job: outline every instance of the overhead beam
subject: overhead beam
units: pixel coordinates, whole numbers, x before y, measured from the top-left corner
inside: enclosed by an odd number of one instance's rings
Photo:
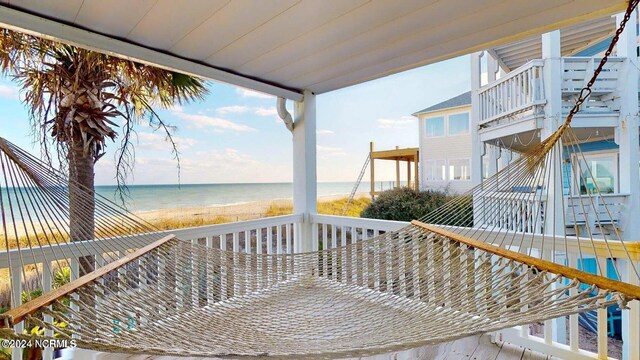
[[[143,46],[100,34],[56,21],[4,6],[0,6],[0,26],[10,29],[53,40],[62,42],[106,54],[186,74],[249,89],[260,92],[296,101],[301,101],[303,96],[301,91],[287,88],[254,78],[235,73],[174,55],[151,49]]]

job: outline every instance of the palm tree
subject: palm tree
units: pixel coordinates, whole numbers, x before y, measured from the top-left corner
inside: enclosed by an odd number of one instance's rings
[[[93,239],[95,230],[94,215],[95,210],[94,165],[105,153],[107,140],[115,140],[118,135],[115,129],[119,117],[121,125],[121,140],[116,155],[118,189],[122,191],[133,162],[132,138],[136,125],[145,122],[154,128],[165,133],[177,158],[177,149],[171,135],[173,129],[159,118],[153,107],[157,106],[165,108],[203,98],[207,93],[207,88],[202,80],[186,75],[10,30],[0,28],[0,71],[18,82],[24,97],[23,101],[28,109],[32,125],[49,160],[51,144],[55,144],[60,161],[67,166],[69,178],[69,197],[70,241]],[[81,261],[84,272],[93,270],[93,260]]]

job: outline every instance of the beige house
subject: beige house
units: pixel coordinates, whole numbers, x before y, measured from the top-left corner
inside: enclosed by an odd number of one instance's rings
[[[471,102],[471,92],[467,92],[419,111],[411,115],[419,118],[419,157],[420,167],[419,181],[421,190],[446,190],[453,193],[462,193],[472,188],[470,165],[472,147],[470,122]]]

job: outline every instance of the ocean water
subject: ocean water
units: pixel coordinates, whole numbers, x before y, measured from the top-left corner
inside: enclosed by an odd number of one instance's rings
[[[167,209],[209,207],[258,201],[292,198],[292,183],[246,183],[244,184],[208,184],[134,185],[128,187],[129,193],[125,200],[124,207],[132,212],[137,212]],[[29,223],[33,221],[38,222],[56,215],[52,208],[56,208],[54,197],[44,196],[42,192],[33,188],[12,188],[0,187],[0,202],[5,220],[9,223]],[[318,196],[337,195],[347,196],[352,190],[354,183],[348,182],[325,182],[318,184]],[[115,186],[96,186],[97,194],[121,206],[123,205],[117,193]],[[376,190],[385,190],[393,187],[393,181],[376,182]],[[369,182],[362,182],[357,191],[367,193],[371,187]],[[62,201],[66,203],[66,196],[64,190],[51,188],[53,192],[65,197]]]
[[[128,190],[128,195],[125,199],[124,207],[133,212],[148,211],[166,209],[219,206],[257,201],[292,198],[292,183],[243,183],[241,184],[197,184],[141,185],[129,185]],[[20,212],[31,212],[34,206],[30,200],[30,193],[35,189],[23,188],[10,188],[0,187],[0,201],[4,214],[10,214],[12,205],[14,216],[21,217]],[[324,182],[318,184],[318,196],[337,195],[349,195],[355,183],[347,182]],[[124,205],[116,192],[116,186],[96,186],[97,194],[121,206]],[[376,182],[376,190],[385,190],[393,187],[393,181]],[[362,182],[357,191],[367,193],[370,189],[370,182]]]
[[[245,183],[241,184],[208,184],[134,185],[129,186],[129,195],[124,206],[130,211],[135,212],[174,208],[203,207],[218,206],[256,201],[292,198],[292,183]],[[355,184],[351,182],[323,182],[318,184],[318,196],[337,195],[343,194],[347,197]],[[97,186],[96,190],[98,194],[121,205],[120,200],[115,191],[116,186]],[[388,189],[393,186],[392,182],[385,181],[376,183],[376,189]],[[368,192],[370,188],[370,182],[361,182],[357,192]]]

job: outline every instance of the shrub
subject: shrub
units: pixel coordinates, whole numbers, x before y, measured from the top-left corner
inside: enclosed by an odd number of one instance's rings
[[[461,197],[451,196],[444,192],[436,191],[425,191],[419,192],[409,188],[403,187],[382,192],[369,206],[362,211],[361,217],[378,219],[402,221],[409,221],[427,216],[426,222],[430,222],[428,215],[432,213],[437,209],[444,209],[448,215],[446,220],[436,220],[435,222],[445,225],[466,226],[470,226],[473,222],[472,215],[473,211],[472,200],[470,196]],[[455,203],[450,201],[456,199]]]
[[[403,187],[382,192],[369,206],[362,211],[361,217],[389,220],[404,221],[409,221],[420,218],[436,209],[446,203],[447,196],[444,192],[429,191],[419,192],[407,187]]]

